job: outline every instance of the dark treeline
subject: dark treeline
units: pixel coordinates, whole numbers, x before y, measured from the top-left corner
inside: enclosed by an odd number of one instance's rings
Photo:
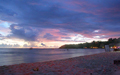
[[[120,38],[109,38],[108,41],[103,41],[105,42],[101,41],[92,41],[91,43],[85,42],[87,43],[74,44],[70,44],[61,46],[60,49],[65,49],[63,48],[69,49],[73,48],[71,49],[76,48],[104,48],[105,45],[109,45],[110,47],[114,47],[120,45]]]

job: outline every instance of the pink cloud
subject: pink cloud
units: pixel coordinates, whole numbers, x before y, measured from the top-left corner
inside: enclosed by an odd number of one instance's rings
[[[10,33],[10,29],[2,27],[0,27],[0,32],[4,33],[6,35]]]
[[[88,13],[96,15],[101,15],[101,12],[103,14],[113,12],[113,14],[114,12],[113,16],[118,16],[118,15],[114,13],[118,13],[120,12],[119,8],[116,8],[116,6],[111,8],[103,7],[101,5],[92,3],[85,1],[68,1],[70,2],[65,1],[61,1],[57,0],[59,2],[63,4],[64,5],[59,8],[63,8],[71,11],[80,12]],[[99,7],[99,8],[98,9],[98,7]]]
[[[86,8],[91,7],[96,7],[98,6],[92,3],[88,3],[87,1],[80,1],[82,2],[78,1],[73,1],[71,2],[67,2],[67,4],[76,5],[74,6],[80,7],[78,6],[88,7]]]
[[[61,31],[58,29],[44,29],[44,31],[39,34],[40,40],[38,41],[45,41],[43,42],[48,41],[49,42],[56,41],[59,40],[57,41],[61,40],[61,37],[65,37],[66,36],[59,33]],[[53,36],[56,37],[58,38],[56,38],[51,40],[43,38],[43,36],[47,34],[48,33]]]

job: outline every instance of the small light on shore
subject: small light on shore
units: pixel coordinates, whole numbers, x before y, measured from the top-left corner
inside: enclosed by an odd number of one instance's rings
[[[99,47],[94,47],[92,48],[97,49]]]

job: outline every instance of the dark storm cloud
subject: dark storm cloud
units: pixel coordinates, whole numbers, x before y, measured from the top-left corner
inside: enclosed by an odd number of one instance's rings
[[[0,1],[0,16],[1,20],[12,21],[19,24],[16,24],[20,27],[25,27],[20,29],[10,28],[11,30],[12,36],[23,39],[30,41],[29,40],[35,41],[38,36],[37,32],[35,32],[32,30],[27,33],[25,33],[26,28],[29,28],[29,26],[34,27],[45,28],[62,29],[67,30],[70,32],[75,32],[88,35],[91,35],[94,30],[99,30],[115,32],[120,32],[120,10],[119,11],[120,5],[120,0],[98,0],[100,1],[94,0],[84,0],[86,1],[80,0],[71,0],[67,1],[63,0],[59,1],[60,0],[48,0],[50,1],[44,0],[4,0]],[[45,36],[44,34],[44,38],[49,39],[58,38],[48,33]],[[62,32],[60,32],[61,34],[65,35],[67,35]]]

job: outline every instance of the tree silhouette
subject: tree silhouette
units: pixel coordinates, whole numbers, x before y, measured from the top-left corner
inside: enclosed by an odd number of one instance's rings
[[[91,43],[85,42],[87,43],[74,44],[69,44],[61,46],[60,49],[66,48],[69,49],[74,48],[72,49],[77,48],[104,48],[105,45],[109,45],[111,47],[118,46],[120,43],[120,38],[116,39],[118,38],[109,38],[108,41],[103,41],[105,42],[99,41],[92,41]]]

